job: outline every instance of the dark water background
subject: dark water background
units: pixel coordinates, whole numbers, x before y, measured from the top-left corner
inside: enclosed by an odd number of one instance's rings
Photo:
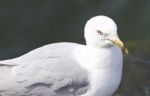
[[[125,43],[129,49],[130,53],[128,56],[125,56],[124,65],[123,79],[119,90],[115,93],[119,96],[150,96],[150,0],[0,0],[0,59],[8,59],[16,57],[21,55],[33,49],[41,46],[47,44],[57,42],[73,42],[85,44],[83,36],[84,26],[87,20],[92,17],[98,15],[106,15],[114,19],[118,26],[118,33],[120,37]]]

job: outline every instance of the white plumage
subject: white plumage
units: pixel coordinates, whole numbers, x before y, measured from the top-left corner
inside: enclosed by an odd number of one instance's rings
[[[117,32],[117,26],[113,20],[105,16],[96,16],[88,21],[85,27],[85,31],[84,35],[86,40],[86,45],[84,45],[73,43],[57,43],[46,45],[42,47],[36,49],[24,55],[17,58],[6,60],[0,61],[0,96],[112,96],[117,89],[119,85],[121,79],[122,69],[122,53],[120,48],[124,48],[123,44],[118,37]]]

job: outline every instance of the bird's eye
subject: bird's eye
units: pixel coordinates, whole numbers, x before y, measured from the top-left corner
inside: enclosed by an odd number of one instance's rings
[[[103,33],[99,30],[97,30],[97,32],[99,35],[103,35]]]

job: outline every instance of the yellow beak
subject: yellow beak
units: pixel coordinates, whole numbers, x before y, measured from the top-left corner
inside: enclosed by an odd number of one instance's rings
[[[127,55],[128,53],[128,49],[125,47],[123,42],[118,38],[117,39],[111,40],[109,41],[111,41],[118,47],[122,49],[123,49],[123,50]]]

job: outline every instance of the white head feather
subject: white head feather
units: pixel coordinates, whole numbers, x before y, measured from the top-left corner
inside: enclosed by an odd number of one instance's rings
[[[105,16],[96,16],[87,21],[87,23],[86,23],[84,31],[85,31],[84,35],[86,40],[87,45],[93,46],[104,47],[110,47],[115,44],[112,43],[114,42],[109,41],[114,39],[117,38],[118,38],[117,31],[117,26],[114,21],[110,18]]]

